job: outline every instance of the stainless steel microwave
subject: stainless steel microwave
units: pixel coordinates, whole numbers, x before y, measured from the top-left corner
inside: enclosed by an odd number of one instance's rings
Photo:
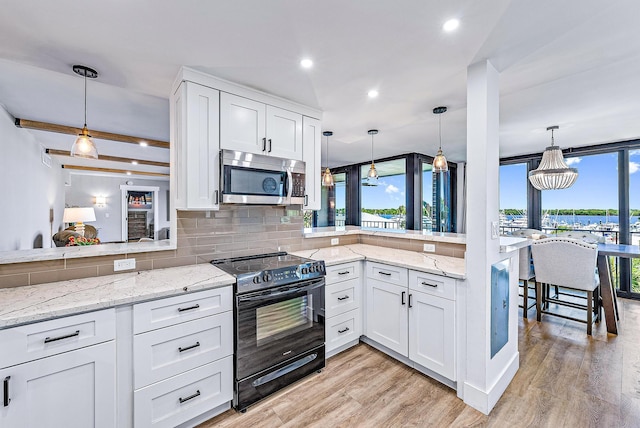
[[[305,162],[298,160],[293,160],[238,151],[221,149],[220,163],[222,203],[277,205],[284,205],[305,204]]]

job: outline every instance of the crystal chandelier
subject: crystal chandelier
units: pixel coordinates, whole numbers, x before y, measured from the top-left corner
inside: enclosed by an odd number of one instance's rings
[[[551,146],[546,147],[542,157],[541,163],[537,169],[528,173],[529,180],[534,187],[539,190],[547,190],[564,189],[568,188],[574,184],[578,176],[578,172],[576,168],[570,168],[564,160],[562,152],[559,147],[554,145],[554,130],[559,129],[559,126],[551,126],[546,129],[551,131]]]

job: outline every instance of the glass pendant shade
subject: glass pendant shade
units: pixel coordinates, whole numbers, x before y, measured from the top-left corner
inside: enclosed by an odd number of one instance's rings
[[[378,173],[375,167],[374,158],[374,154],[373,150],[374,148],[374,144],[373,140],[378,131],[379,130],[369,130],[368,133],[371,137],[371,165],[368,172],[365,185],[370,186],[378,186]]]
[[[82,131],[77,137],[70,151],[70,156],[92,159],[98,159],[98,152],[96,147],[89,134],[87,126],[87,78],[97,78],[98,74],[96,70],[82,65],[74,65],[73,70],[75,73],[84,77],[84,125]]]
[[[70,155],[74,157],[89,158],[94,159],[98,159],[98,154],[97,149],[88,132],[86,125],[84,125],[82,132],[78,136],[75,141],[71,149]]]
[[[327,187],[332,187],[334,184],[334,179],[332,174],[329,168],[327,167],[323,174],[322,179],[322,186]]]
[[[528,173],[529,180],[534,187],[539,190],[552,190],[565,189],[571,187],[575,182],[578,176],[578,170],[575,168],[570,168],[566,163],[560,148],[554,145],[553,131],[559,127],[555,126],[546,129],[552,131],[552,145],[545,148],[539,167],[535,170]]]
[[[334,184],[334,179],[328,165],[322,175],[321,185],[324,187],[332,187]],[[323,131],[323,135],[327,137],[327,166],[329,163],[329,137],[333,135],[333,131]]]
[[[447,161],[441,149],[439,149],[436,156],[433,161],[432,168],[432,172],[437,173],[443,172],[447,172],[449,170]]]
[[[447,107],[440,106],[433,109],[433,113],[438,115],[439,133],[439,148],[437,153],[433,161],[432,166],[432,173],[448,172],[448,163],[442,151],[441,123],[441,115],[447,111]]]

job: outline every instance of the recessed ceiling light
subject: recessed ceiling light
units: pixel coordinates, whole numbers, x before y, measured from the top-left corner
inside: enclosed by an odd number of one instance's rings
[[[134,160],[134,161],[131,162],[132,165],[138,165],[138,162]]]
[[[143,141],[142,141],[138,144],[143,147],[147,147],[148,145],[148,143]]]
[[[126,174],[127,175],[132,175],[131,171],[127,171]]]
[[[302,67],[307,69],[312,67],[313,66],[313,62],[311,59],[305,58],[300,61],[300,64]]]
[[[368,97],[370,98],[374,98],[378,97],[379,93],[377,90],[373,89],[368,92]]]
[[[444,23],[443,28],[444,31],[450,32],[458,28],[459,24],[460,23],[458,19],[450,19]]]

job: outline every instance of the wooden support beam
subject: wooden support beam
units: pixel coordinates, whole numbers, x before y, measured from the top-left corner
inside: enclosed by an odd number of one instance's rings
[[[92,167],[72,165],[62,165],[62,168],[65,169],[79,170],[100,172],[113,173],[123,174],[127,175],[128,171],[132,175],[143,175],[165,177],[169,177],[169,174],[160,173],[154,172],[138,171],[132,170],[125,170],[108,168]]]
[[[167,162],[162,162],[146,160],[130,158],[119,157],[113,156],[100,155],[98,160],[101,160],[120,162],[132,164],[132,162],[136,162],[141,165],[148,165],[162,167],[168,167],[171,165]],[[51,149],[46,148],[46,153],[52,155],[70,157],[70,151]]]
[[[89,133],[93,138],[106,140],[140,145],[146,143],[146,145],[156,147],[169,149],[170,145],[168,142],[118,134],[94,130],[90,128]],[[22,128],[73,135],[79,135],[83,129],[74,127],[16,118],[15,121],[15,126]]]

